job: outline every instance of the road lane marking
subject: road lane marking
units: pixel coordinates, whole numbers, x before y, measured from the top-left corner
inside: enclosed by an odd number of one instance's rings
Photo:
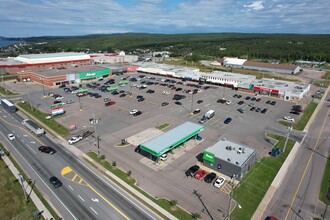
[[[79,194],[78,196],[83,202],[84,200]]]
[[[98,214],[91,206],[90,208],[94,213],[98,215]]]
[[[73,192],[74,190],[69,184],[68,186]]]
[[[68,167],[64,167],[61,171],[61,175],[65,178],[71,180],[71,181],[81,185],[84,185],[88,187],[101,198],[107,203],[115,210],[120,214],[126,219],[128,220],[129,218],[113,204],[109,201],[102,195],[97,191],[89,184],[84,181],[83,180],[83,184],[81,184],[78,182],[72,181],[77,177],[79,177],[81,181],[83,179],[74,171],[73,171],[71,167],[67,166]],[[65,176],[66,175],[71,174],[69,173],[74,173],[74,177],[72,179]]]
[[[284,219],[284,220],[288,220],[287,219],[290,213],[294,202],[297,196],[299,190],[304,179],[308,169],[313,157],[315,151],[317,146],[318,146],[319,141],[325,125],[328,118],[328,116],[330,112],[330,108],[329,108],[325,118],[324,120],[320,131],[316,142],[312,150],[312,152],[310,156],[307,164],[304,171],[299,183],[296,190],[291,202],[291,203]]]
[[[94,202],[99,202],[99,201],[96,197],[95,199],[93,198],[90,199]]]
[[[27,143],[26,146],[28,146],[30,150],[34,152],[36,155],[36,151],[31,148]]]

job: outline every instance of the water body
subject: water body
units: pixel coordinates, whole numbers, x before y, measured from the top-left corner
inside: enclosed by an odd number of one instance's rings
[[[0,39],[0,47],[8,46],[9,45],[21,43],[25,43],[25,41],[11,40],[4,39]]]

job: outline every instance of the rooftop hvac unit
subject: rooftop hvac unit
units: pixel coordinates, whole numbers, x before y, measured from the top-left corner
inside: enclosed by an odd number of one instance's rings
[[[240,162],[236,161],[236,165],[239,165],[239,163]]]
[[[241,154],[243,152],[241,150],[237,150],[237,154]]]
[[[245,153],[245,148],[242,148],[242,153]]]
[[[230,158],[227,159],[230,163],[231,159]]]

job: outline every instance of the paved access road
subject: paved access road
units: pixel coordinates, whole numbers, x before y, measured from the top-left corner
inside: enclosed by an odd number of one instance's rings
[[[304,141],[300,147],[294,160],[286,175],[284,181],[274,195],[265,213],[265,217],[268,215],[272,215],[276,216],[280,219],[290,220],[293,219],[311,219],[315,217],[323,219],[330,219],[330,213],[322,203],[318,200],[320,187],[326,162],[327,162],[330,144],[330,105],[324,103],[320,110],[316,116],[307,133]]]
[[[160,219],[141,205],[112,183],[107,182],[94,171],[86,166],[74,156],[67,151],[61,146],[46,136],[38,138],[31,135],[21,124],[22,118],[17,114],[11,114],[1,109],[0,116],[0,135],[5,144],[27,174],[32,178],[39,190],[45,194],[45,198],[51,202],[59,212],[64,219]],[[42,145],[50,146],[56,149],[56,153],[52,155],[45,154],[38,151],[38,147]],[[57,176],[62,182],[64,186],[57,188],[53,187],[48,180],[52,176]],[[14,133],[17,139],[10,141],[6,136],[10,133]]]

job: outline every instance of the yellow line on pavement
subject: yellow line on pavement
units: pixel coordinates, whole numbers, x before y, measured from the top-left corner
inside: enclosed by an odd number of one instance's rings
[[[75,178],[79,175],[77,174],[75,174],[73,178],[70,180],[74,182]]]
[[[81,184],[81,182],[84,180],[81,178],[78,183]]]
[[[9,122],[6,120],[2,118],[0,118],[0,120],[4,121],[3,122],[15,127],[16,127],[24,131],[31,137],[37,141],[40,145],[43,145],[43,143],[33,135],[31,135],[31,134],[28,130],[24,128]]]
[[[316,142],[313,148],[312,152],[310,156],[307,164],[304,171],[297,188],[288,210],[287,212],[284,220],[288,220],[287,219],[291,211],[291,209],[296,198],[299,190],[304,179],[308,169],[313,157],[315,150],[318,145],[321,135],[327,120],[328,116],[330,112],[330,109],[329,109],[324,120],[320,131]]]
[[[64,167],[61,171],[61,175],[63,176],[67,174],[68,173],[73,172],[73,170],[68,166],[66,167]]]
[[[86,185],[92,190],[100,197],[106,202],[114,209],[119,213],[126,219],[129,220],[129,218],[122,212],[110,202],[98,192],[91,186],[88,184]]]

